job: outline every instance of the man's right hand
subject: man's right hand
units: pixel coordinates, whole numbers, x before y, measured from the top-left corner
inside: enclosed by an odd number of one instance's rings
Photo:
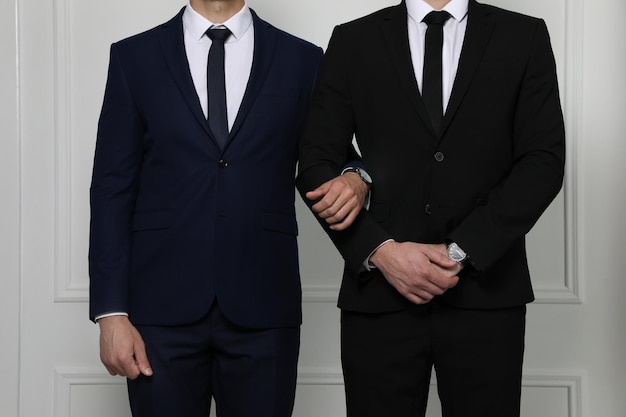
[[[430,302],[436,295],[440,295],[457,284],[459,279],[458,275],[451,276],[447,271],[453,271],[457,263],[449,258],[437,245],[431,245],[408,242],[401,243],[390,241],[378,248],[370,257],[370,262],[380,269],[387,281],[401,294],[415,304],[424,304]]]
[[[306,197],[310,200],[321,200],[312,206],[313,211],[330,225],[330,229],[337,231],[342,231],[349,227],[354,221],[364,205],[368,194],[368,187],[358,174],[351,172],[347,172],[332,179],[323,184],[316,189],[306,193]]]
[[[145,345],[141,336],[138,331],[131,323],[127,316],[111,316],[99,319],[98,322],[100,326],[100,353],[101,361],[111,375],[118,375],[127,377],[131,379],[135,379],[141,374],[151,377],[153,373],[146,354]]]

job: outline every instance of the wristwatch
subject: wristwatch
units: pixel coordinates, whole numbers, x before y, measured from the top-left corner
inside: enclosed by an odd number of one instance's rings
[[[360,168],[356,167],[348,167],[343,170],[342,174],[346,173],[347,172],[352,172],[357,173],[360,177],[366,184],[369,188],[372,184],[372,180],[369,174],[364,170]]]
[[[468,257],[466,253],[454,242],[447,243],[447,253],[450,259],[455,261],[463,265],[468,261]]]

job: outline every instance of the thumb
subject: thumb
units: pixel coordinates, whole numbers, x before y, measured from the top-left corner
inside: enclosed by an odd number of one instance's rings
[[[310,191],[306,193],[306,197],[310,200],[317,200],[321,198],[327,193],[328,189],[328,184],[324,183],[314,190]]]
[[[141,373],[146,376],[152,376],[153,372],[150,364],[147,357],[146,351],[144,346],[139,346],[141,347],[136,347],[135,354],[135,360],[138,367]]]
[[[456,261],[450,259],[447,253],[443,253],[431,247],[430,249],[429,257],[432,263],[444,268],[448,268],[456,265]]]

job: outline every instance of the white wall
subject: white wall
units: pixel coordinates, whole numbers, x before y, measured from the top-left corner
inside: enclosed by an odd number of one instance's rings
[[[0,89],[0,196],[2,202],[0,210],[0,416],[16,416],[18,408],[18,386],[16,382],[18,377],[19,339],[19,284],[20,226],[19,197],[20,187],[19,162],[18,85],[16,59],[17,47],[16,2],[8,0],[0,3]]]
[[[123,379],[108,376],[97,358],[97,328],[87,320],[87,255],[88,189],[96,125],[105,81],[109,43],[167,20],[185,4],[184,0],[110,0],[102,3],[71,0],[4,0],[0,5],[0,196],[0,404],[1,417],[128,417]],[[626,80],[626,24],[626,3],[622,0],[488,0],[493,4],[546,18],[557,60],[568,134],[568,170],[565,189],[529,236],[529,255],[539,301],[529,307],[524,383],[523,413],[525,417],[625,417],[626,339],[624,297],[626,293],[626,259],[623,250],[626,166],[621,162],[626,154]],[[300,244],[305,304],[299,380],[295,417],[344,415],[342,380],[339,359],[338,312],[335,306],[342,261],[313,218],[299,202]],[[397,2],[393,0],[248,0],[261,17],[290,32],[325,46],[334,25]],[[433,393],[428,416],[438,416],[437,400]]]

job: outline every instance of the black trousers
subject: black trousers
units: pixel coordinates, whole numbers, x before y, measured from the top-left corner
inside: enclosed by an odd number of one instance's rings
[[[215,302],[209,314],[200,322],[183,326],[136,326],[145,341],[149,361],[154,371],[153,377],[141,376],[135,380],[127,380],[132,413],[134,417],[208,417],[213,399],[219,417],[290,417],[293,409],[296,383],[300,328],[249,329],[236,326],[221,313]]]
[[[479,310],[457,309],[434,300],[427,305],[414,305],[404,311],[381,314],[370,314],[342,311],[342,361],[345,383],[348,417],[421,417],[425,415],[432,368],[436,371],[438,395],[441,401],[443,417],[518,417],[520,413],[520,402],[526,306],[494,310]]]

